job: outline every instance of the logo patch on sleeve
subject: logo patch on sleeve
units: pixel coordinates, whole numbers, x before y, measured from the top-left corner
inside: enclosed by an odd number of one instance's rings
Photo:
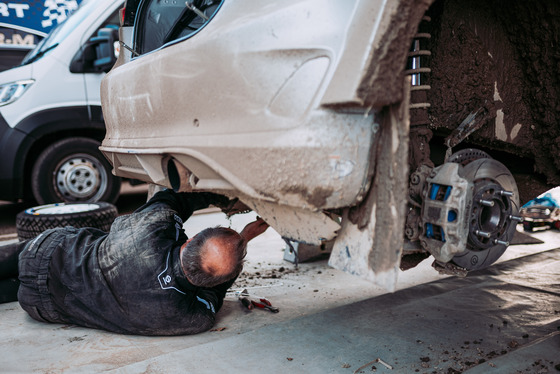
[[[169,251],[167,256],[165,269],[157,276],[161,288],[165,290],[174,290],[184,295],[186,295],[186,293],[180,290],[172,285],[173,281],[173,276],[171,270],[169,266],[169,262],[171,251]]]

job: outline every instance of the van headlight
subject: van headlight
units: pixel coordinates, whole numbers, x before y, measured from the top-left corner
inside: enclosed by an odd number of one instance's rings
[[[4,84],[0,85],[0,106],[6,105],[11,103],[15,101],[22,96],[25,91],[35,82],[31,79],[29,80],[23,80]]]

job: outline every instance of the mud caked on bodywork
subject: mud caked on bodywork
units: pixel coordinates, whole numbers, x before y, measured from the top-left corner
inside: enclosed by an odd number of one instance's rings
[[[445,51],[443,32],[455,33],[448,18],[464,16],[453,9],[464,5],[462,1],[413,1],[378,1],[290,0],[263,2],[254,0],[225,1],[197,0],[174,4],[148,0],[129,0],[126,4],[120,35],[122,47],[118,62],[102,83],[103,112],[108,130],[101,149],[111,161],[116,175],[138,179],[183,191],[212,191],[240,199],[287,239],[316,245],[333,240],[330,265],[394,288],[402,255],[421,253],[434,255],[439,267],[458,272],[489,266],[506,249],[516,224],[519,194],[505,158],[491,159],[491,149],[514,150],[495,134],[483,132],[497,116],[497,106],[486,106],[484,121],[479,118],[472,136],[455,142],[453,150],[444,141],[469,113],[479,109],[481,101],[463,100],[458,87],[451,95],[441,95],[449,85],[438,86],[442,81],[435,51]],[[442,96],[457,102],[451,113],[442,113]],[[457,150],[481,144],[489,153],[475,150],[457,155]],[[462,75],[479,74],[474,67],[454,76],[461,88]]]

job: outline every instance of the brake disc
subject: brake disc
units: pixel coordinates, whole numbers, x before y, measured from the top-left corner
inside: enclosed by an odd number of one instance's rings
[[[473,161],[480,159],[489,159],[492,157],[485,152],[481,150],[472,148],[463,149],[452,154],[446,162],[451,162],[458,163],[464,166],[468,164]]]

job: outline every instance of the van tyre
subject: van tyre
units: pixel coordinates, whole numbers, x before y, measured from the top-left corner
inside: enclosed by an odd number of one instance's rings
[[[524,231],[529,232],[533,232],[534,230],[533,224],[530,222],[523,222],[523,227]]]
[[[120,178],[113,176],[111,172],[112,166],[99,150],[100,143],[96,140],[83,137],[74,137],[61,140],[50,145],[40,154],[32,169],[31,186],[34,198],[40,204],[45,204],[59,202],[93,202],[102,201],[114,203],[119,195],[121,182]]]
[[[77,228],[90,227],[99,229],[108,232],[113,222],[118,214],[117,209],[114,205],[104,202],[98,202],[96,203],[61,203],[39,206],[27,209],[19,213],[16,217],[16,228],[18,237],[20,241],[31,239],[42,233],[43,231],[54,228],[72,226]]]

